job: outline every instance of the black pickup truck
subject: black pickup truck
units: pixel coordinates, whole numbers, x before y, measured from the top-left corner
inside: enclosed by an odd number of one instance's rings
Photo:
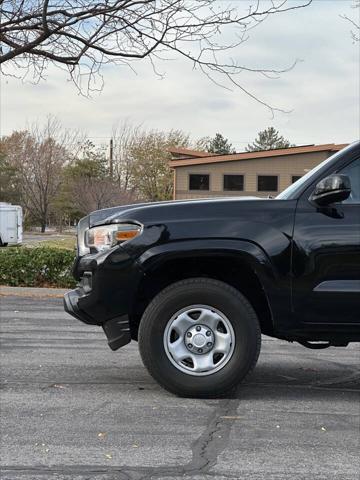
[[[79,282],[79,287],[65,295],[65,310],[84,323],[102,326],[113,351],[134,340],[138,342],[143,362],[153,377],[168,390],[179,395],[204,397],[222,395],[235,387],[254,368],[260,351],[261,334],[301,344],[307,348],[345,347],[350,342],[360,341],[360,142],[356,142],[329,158],[273,199],[249,198],[244,197],[138,204],[97,211],[79,221],[77,236],[77,256],[74,267],[74,275]]]

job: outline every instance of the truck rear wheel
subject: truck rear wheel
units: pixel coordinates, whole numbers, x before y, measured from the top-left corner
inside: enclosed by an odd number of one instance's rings
[[[139,348],[144,364],[155,380],[172,393],[183,396],[198,397],[211,397],[222,396],[235,388],[255,366],[259,355],[261,342],[261,333],[258,320],[254,310],[245,297],[237,290],[225,283],[210,278],[191,278],[172,284],[157,295],[144,312],[139,329]]]

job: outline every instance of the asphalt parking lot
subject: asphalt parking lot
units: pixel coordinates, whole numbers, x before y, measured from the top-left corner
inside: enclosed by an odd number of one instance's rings
[[[61,299],[1,296],[1,467],[1,479],[96,480],[175,480],[189,478],[196,480],[224,479],[259,480],[312,480],[356,480],[360,478],[360,344],[354,344],[345,349],[333,348],[322,351],[307,350],[300,346],[263,338],[262,352],[256,370],[233,398],[217,400],[198,400],[177,398],[162,390],[144,370],[135,342],[114,353],[110,351],[101,330],[81,324],[63,312]]]

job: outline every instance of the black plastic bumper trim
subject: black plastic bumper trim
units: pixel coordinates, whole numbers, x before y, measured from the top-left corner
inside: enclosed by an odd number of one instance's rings
[[[122,316],[109,320],[102,325],[104,331],[107,337],[109,346],[112,350],[116,350],[130,342],[131,338],[129,322],[127,314]]]
[[[79,288],[68,292],[64,296],[64,307],[65,311],[77,319],[87,324],[98,325],[100,324],[96,322],[91,318],[84,312],[80,310],[78,304],[79,298],[85,295],[84,294],[83,290]]]

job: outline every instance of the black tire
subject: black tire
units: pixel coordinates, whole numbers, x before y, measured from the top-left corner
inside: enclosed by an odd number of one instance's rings
[[[167,390],[180,396],[195,397],[216,397],[223,396],[236,388],[239,383],[252,371],[256,364],[260,352],[261,340],[261,332],[256,313],[246,298],[237,290],[225,283],[209,278],[191,278],[174,283],[158,294],[148,306],[143,315],[140,323],[138,340],[140,352],[144,365],[155,380]],[[167,323],[176,312],[190,305],[198,304],[208,305],[223,313],[231,323],[235,336],[234,350],[230,359],[221,370],[204,376],[194,376],[181,371],[171,363],[166,353],[163,339]]]

